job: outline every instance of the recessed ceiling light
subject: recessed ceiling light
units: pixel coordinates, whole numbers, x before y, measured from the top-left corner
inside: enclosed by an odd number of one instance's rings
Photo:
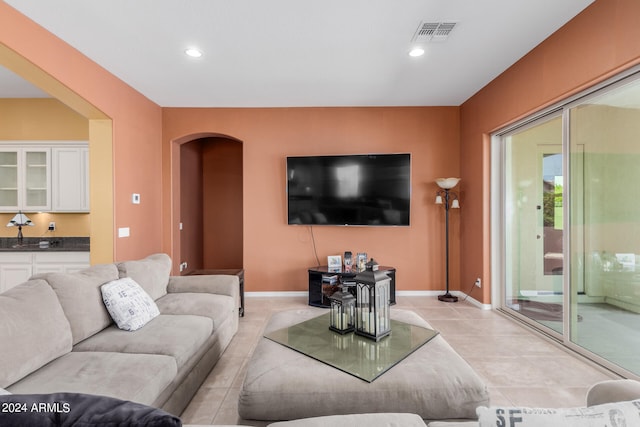
[[[424,55],[425,52],[423,48],[419,47],[414,47],[409,51],[409,55],[412,57],[418,57]]]
[[[202,51],[196,48],[189,48],[185,50],[185,54],[191,57],[198,58],[202,56]]]

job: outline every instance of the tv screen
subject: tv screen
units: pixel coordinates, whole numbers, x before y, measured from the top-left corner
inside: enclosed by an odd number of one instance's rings
[[[287,184],[288,224],[313,225],[393,226],[410,226],[411,166],[410,154],[404,154],[383,154],[287,157]]]

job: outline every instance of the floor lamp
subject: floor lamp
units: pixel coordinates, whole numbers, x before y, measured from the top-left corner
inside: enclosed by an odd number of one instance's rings
[[[450,294],[449,289],[449,208],[456,209],[460,207],[457,193],[451,191],[459,182],[461,178],[439,178],[435,181],[440,188],[441,189],[437,191],[435,203],[443,205],[445,209],[445,230],[446,250],[445,254],[446,260],[446,290],[445,294],[437,296],[439,300],[445,302],[458,302],[458,297]]]

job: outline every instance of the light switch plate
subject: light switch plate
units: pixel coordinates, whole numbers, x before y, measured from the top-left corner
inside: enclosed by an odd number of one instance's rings
[[[140,204],[140,194],[136,193],[133,193],[132,196],[132,203],[135,204]]]

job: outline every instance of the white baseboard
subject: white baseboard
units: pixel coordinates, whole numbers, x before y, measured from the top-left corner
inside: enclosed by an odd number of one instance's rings
[[[245,292],[245,298],[276,297],[303,297],[308,298],[308,291],[266,291],[264,292]],[[401,291],[396,291],[397,296],[423,296],[435,297],[442,294],[445,291]],[[489,310],[492,308],[491,304],[484,304],[471,297],[467,297],[466,300],[467,301],[483,310]],[[451,293],[457,296],[461,299],[464,299],[466,295],[460,291],[452,291]]]
[[[256,298],[265,297],[308,297],[308,291],[268,291],[266,292],[245,292],[245,297],[258,297]]]

